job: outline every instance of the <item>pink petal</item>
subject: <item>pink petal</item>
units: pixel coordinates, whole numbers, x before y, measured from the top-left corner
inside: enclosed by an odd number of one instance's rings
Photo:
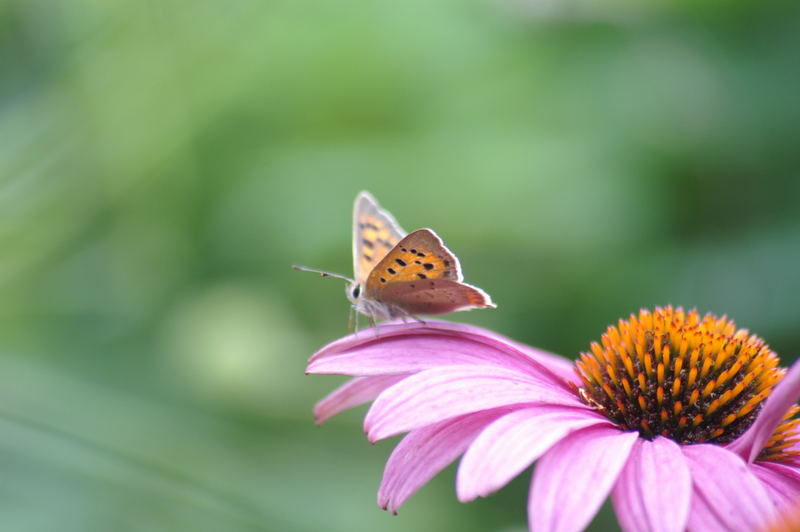
[[[576,430],[594,425],[608,423],[607,419],[585,408],[574,408],[547,405],[527,407],[510,413],[495,421],[484,430],[469,447],[460,464],[457,479],[457,491],[460,502],[468,502],[480,496],[486,496],[502,487],[526,468],[554,444]]]
[[[591,427],[571,434],[555,445],[540,459],[535,469],[528,507],[531,530],[557,532],[582,530],[589,524],[614,484],[627,459],[638,434],[605,427]]]
[[[391,376],[359,377],[353,378],[321,400],[314,407],[315,422],[320,425],[328,419],[348,409],[372,400],[384,390],[402,380],[405,376]]]
[[[625,531],[678,532],[685,530],[690,503],[691,491],[691,478],[688,466],[679,446],[672,440],[660,436],[652,441],[641,439],[637,440],[612,492],[612,499],[621,528]]]
[[[366,415],[364,426],[370,441],[375,441],[460,415],[498,407],[535,404],[559,404],[584,408],[575,395],[551,383],[543,381],[529,374],[493,366],[448,366],[424,371],[408,377],[380,394]]]
[[[774,507],[765,489],[759,480],[748,468],[747,464],[736,454],[720,446],[708,444],[696,444],[681,447],[692,475],[693,491],[688,525],[691,530],[714,530],[747,531],[757,530],[773,516]]]
[[[783,418],[786,413],[800,398],[800,359],[792,365],[788,372],[775,387],[762,408],[753,424],[742,436],[727,447],[731,451],[735,452],[749,462],[755,461],[758,455]]]
[[[412,431],[397,445],[387,462],[378,495],[378,505],[393,512],[422,486],[459,456],[474,438],[486,425],[505,413],[506,409],[495,409],[450,419]]]
[[[576,379],[571,362],[551,354],[518,344],[489,331],[475,327],[439,322],[426,322],[426,325],[412,324],[381,324],[378,328],[378,337],[372,330],[362,331],[327,345],[310,358],[307,373],[358,375],[397,374],[412,373],[437,366],[474,364],[516,368],[533,373],[563,385],[564,381]]]
[[[507,342],[516,347],[532,358],[536,360],[545,366],[553,373],[565,381],[579,383],[581,382],[577,376],[575,370],[574,361],[559,355],[548,352],[498,335],[497,337]]]
[[[781,510],[789,510],[795,507],[800,499],[800,473],[796,469],[779,464],[773,464],[761,462],[757,462],[750,465],[750,469],[762,483],[774,504]]]

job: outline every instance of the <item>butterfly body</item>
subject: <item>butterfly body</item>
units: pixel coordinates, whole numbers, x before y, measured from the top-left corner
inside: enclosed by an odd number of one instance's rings
[[[491,298],[480,289],[464,283],[459,262],[432,229],[420,229],[408,234],[402,230],[390,213],[382,209],[368,192],[362,192],[357,196],[354,207],[353,233],[354,279],[347,286],[346,293],[354,308],[372,319],[389,319],[419,314],[433,315],[477,308],[494,308]]]

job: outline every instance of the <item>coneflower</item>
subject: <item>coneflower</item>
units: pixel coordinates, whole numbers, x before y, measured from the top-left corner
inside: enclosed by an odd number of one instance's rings
[[[465,502],[495,492],[537,460],[528,501],[529,527],[538,531],[571,531],[586,528],[609,493],[622,529],[630,531],[757,530],[800,499],[800,435],[794,415],[800,390],[800,364],[787,373],[764,340],[736,327],[731,320],[668,307],[642,311],[608,329],[574,365],[563,358],[522,345],[480,328],[441,323],[381,325],[379,337],[368,330],[332,343],[311,357],[307,372],[351,375],[355,378],[318,403],[315,412],[319,423],[347,408],[374,400],[364,422],[370,442],[408,432],[389,458],[378,495],[379,505],[393,512],[432,477],[463,454],[455,483],[459,500]]]

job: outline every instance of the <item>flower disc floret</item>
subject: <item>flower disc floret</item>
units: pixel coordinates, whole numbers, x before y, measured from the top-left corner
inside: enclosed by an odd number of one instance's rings
[[[785,372],[779,365],[779,359],[761,338],[735,326],[733,320],[708,314],[701,317],[695,309],[687,313],[681,308],[668,307],[644,310],[609,327],[598,342],[592,342],[589,353],[582,353],[575,366],[582,385],[577,388],[581,398],[624,430],[636,430],[646,439],[665,436],[681,444],[710,442],[727,443],[737,438],[752,424],[764,401]]]

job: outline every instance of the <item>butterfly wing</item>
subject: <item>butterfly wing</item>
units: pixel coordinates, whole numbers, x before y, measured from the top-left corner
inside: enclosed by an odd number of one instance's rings
[[[399,281],[388,284],[380,289],[378,297],[409,314],[420,314],[429,315],[444,314],[456,311],[478,308],[496,308],[488,294],[476,287],[463,283],[446,279],[441,278],[433,280]]]
[[[419,229],[406,236],[401,240],[377,263],[368,276],[366,284],[366,291],[368,295],[372,292],[394,282],[444,278],[461,282],[462,276],[458,259],[445,246],[436,233],[429,229]]]
[[[372,270],[396,245],[406,234],[390,213],[380,207],[375,199],[367,192],[361,192],[356,198],[354,208],[353,235],[354,277],[356,282],[363,285]]]
[[[435,232],[429,229],[420,229],[404,237],[373,269],[367,278],[365,296],[370,299],[399,307],[408,313],[439,314],[470,308],[493,307],[490,297],[479,289],[461,282],[463,277],[458,259],[444,245],[442,241]]]

